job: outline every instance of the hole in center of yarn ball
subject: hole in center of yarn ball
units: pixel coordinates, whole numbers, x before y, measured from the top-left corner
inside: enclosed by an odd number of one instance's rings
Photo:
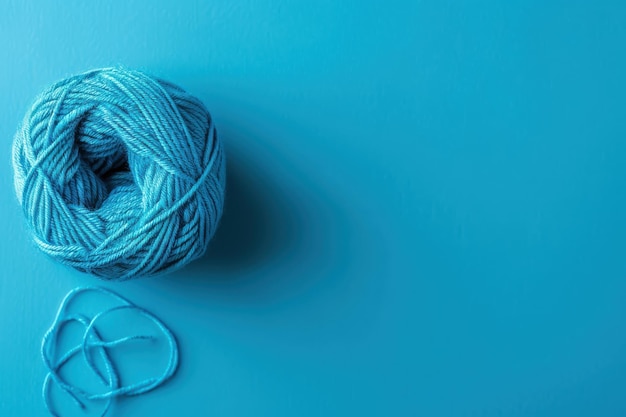
[[[99,209],[112,191],[121,185],[130,185],[134,182],[124,144],[116,135],[115,130],[97,108],[85,114],[80,121],[74,133],[74,141],[71,152],[75,154],[76,174],[60,190],[67,202],[92,210]]]

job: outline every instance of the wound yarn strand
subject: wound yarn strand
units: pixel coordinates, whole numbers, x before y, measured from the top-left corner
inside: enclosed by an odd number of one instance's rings
[[[211,116],[199,100],[172,83],[151,77],[141,72],[120,68],[105,68],[91,71],[57,82],[40,94],[26,115],[14,138],[12,159],[16,194],[36,243],[43,252],[65,264],[108,280],[123,280],[173,271],[202,256],[216,230],[223,211],[226,180],[224,151]]]

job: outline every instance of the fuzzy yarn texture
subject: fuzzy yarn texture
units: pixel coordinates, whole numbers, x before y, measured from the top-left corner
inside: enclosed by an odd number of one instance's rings
[[[148,76],[141,72],[119,68],[96,69],[53,84],[38,97],[26,115],[15,136],[12,157],[16,193],[37,245],[48,255],[79,270],[110,280],[122,280],[172,271],[203,255],[216,229],[223,210],[225,187],[225,156],[210,114],[201,102],[174,84]]]

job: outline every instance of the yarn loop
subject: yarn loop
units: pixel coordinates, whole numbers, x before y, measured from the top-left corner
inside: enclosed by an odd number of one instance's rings
[[[122,280],[174,270],[203,255],[216,229],[223,210],[225,183],[225,156],[210,114],[201,102],[174,84],[150,77],[138,71],[115,68],[104,68],[74,76],[54,84],[40,95],[27,113],[14,139],[13,150],[14,181],[16,193],[37,245],[48,255],[79,270],[110,280]]]

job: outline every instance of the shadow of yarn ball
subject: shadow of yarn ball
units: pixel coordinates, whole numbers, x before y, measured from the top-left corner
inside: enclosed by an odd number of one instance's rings
[[[291,235],[289,223],[288,203],[276,187],[250,159],[233,149],[227,149],[226,176],[227,180],[224,210],[221,221],[204,257],[190,266],[189,271],[196,275],[200,270],[204,276],[213,272],[223,273],[240,271],[251,268],[262,262],[269,262],[271,258],[287,246]]]

